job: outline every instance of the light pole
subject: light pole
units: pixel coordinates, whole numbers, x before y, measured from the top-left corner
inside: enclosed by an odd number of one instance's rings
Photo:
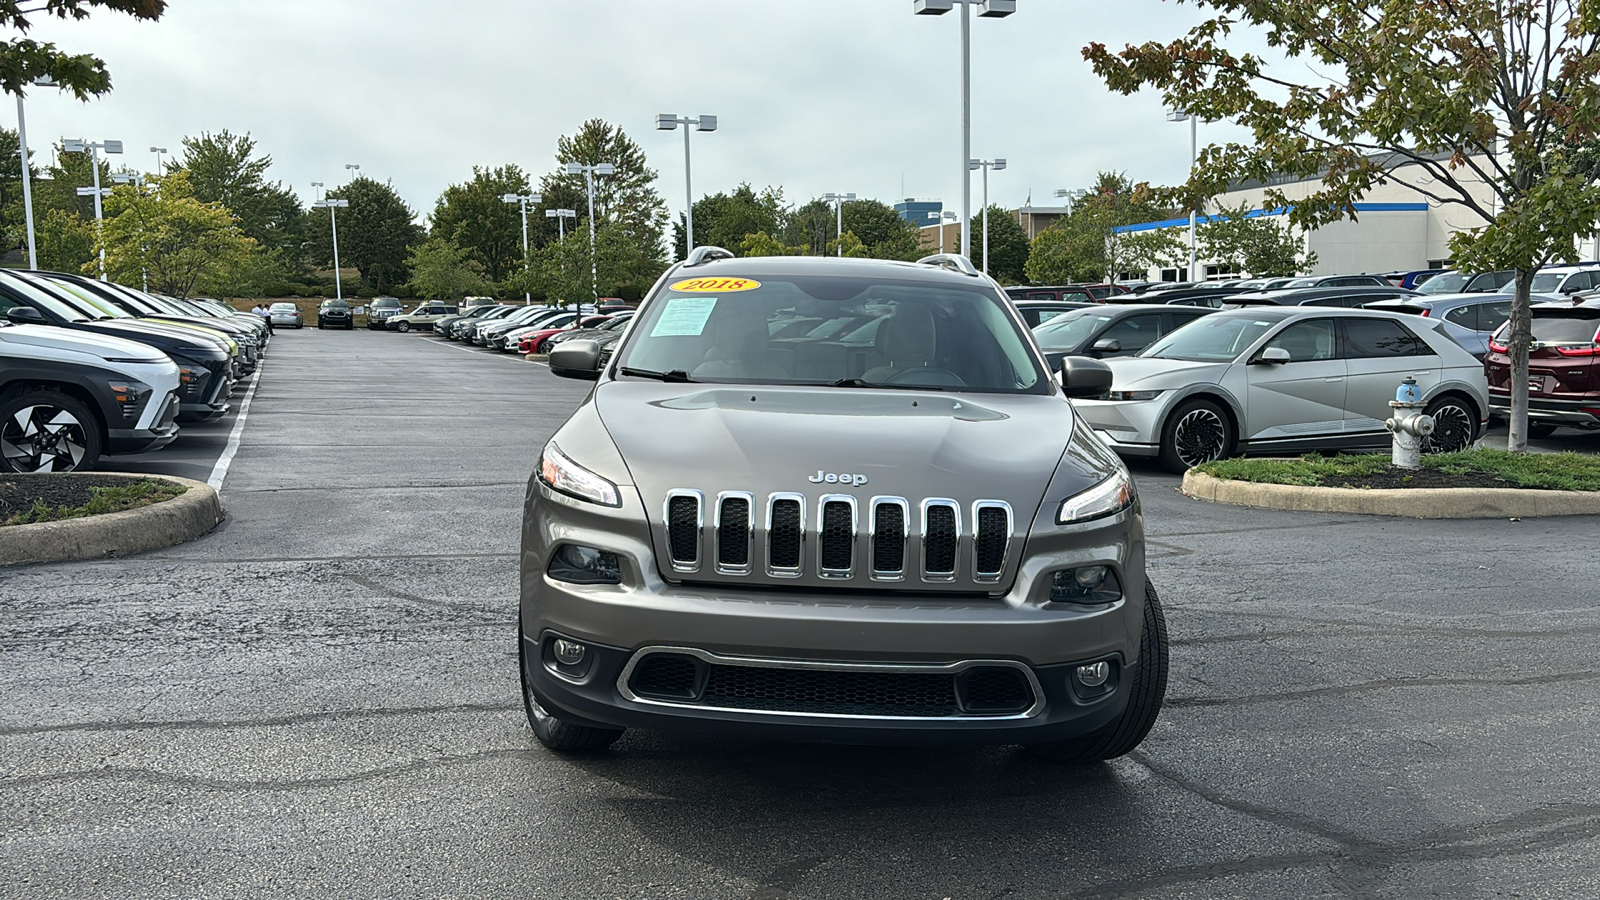
[[[937,229],[936,235],[936,252],[944,253],[943,227],[945,222],[953,222],[957,220],[957,215],[954,211],[944,210],[942,211],[930,211],[926,212],[927,217],[933,220]]]
[[[163,174],[162,165],[162,156],[168,153],[167,148],[153,146],[148,149],[156,155],[156,169],[155,171],[158,177]]]
[[[330,212],[331,231],[332,235],[333,263],[335,272],[336,286],[336,299],[342,300],[342,282],[341,278],[337,242],[336,208],[348,208],[349,202],[343,199],[326,198],[313,204],[314,208],[328,208]]]
[[[354,170],[359,173],[359,171],[361,168],[360,164],[345,164],[344,167],[347,170]]]
[[[323,182],[310,182],[310,186],[320,189],[325,186]],[[318,201],[324,198],[325,192],[319,189],[318,194]]]
[[[957,3],[961,5],[962,138],[961,157],[962,208],[961,213],[961,255],[970,257],[970,210],[971,190],[968,164],[971,158],[970,19],[971,6],[978,5],[980,17],[1001,18],[1014,14],[1017,0],[914,0],[914,13],[918,15],[942,15],[951,11]]]
[[[852,193],[839,194],[830,192],[825,194],[822,199],[826,202],[834,203],[836,207],[836,227],[837,241],[836,246],[837,256],[842,258],[842,238],[843,234],[842,221],[842,206],[843,202],[856,200],[856,195]]]
[[[985,274],[989,274],[989,264],[988,179],[990,170],[1000,171],[1005,169],[1007,164],[1005,158],[998,158],[991,160],[985,160],[973,159],[969,161],[969,168],[973,170],[981,168],[983,172],[983,270]]]
[[[97,240],[100,244],[99,259],[100,280],[106,281],[105,266],[105,253],[103,241],[103,211],[102,200],[104,195],[100,183],[98,168],[98,151],[103,150],[109,154],[121,154],[124,146],[120,140],[108,140],[101,142],[91,142],[79,140],[63,140],[63,152],[88,153],[90,157],[93,182],[93,189],[78,188],[77,192],[80,196],[90,194],[94,195],[94,206],[96,221]]]
[[[702,114],[697,118],[680,117],[672,114],[658,114],[656,121],[657,130],[670,131],[682,124],[684,132],[685,154],[686,217],[686,255],[694,249],[692,209],[693,199],[691,177],[689,126],[694,125],[696,131],[713,132],[718,129],[718,117],[714,115]]]
[[[564,218],[576,218],[577,214],[575,210],[567,209],[546,209],[545,214],[547,218],[556,218],[558,222],[558,238],[564,241]]]
[[[615,165],[608,162],[585,165],[575,162],[568,162],[567,171],[569,175],[583,174],[585,176],[588,201],[588,209],[591,267],[592,294],[595,303],[598,303],[597,263],[595,256],[594,181],[594,175],[611,176],[615,174]]]
[[[1178,122],[1189,121],[1191,128],[1191,158],[1190,177],[1192,178],[1195,165],[1197,161],[1197,132],[1198,116],[1179,110],[1174,110],[1167,113],[1166,119],[1170,122]],[[1201,280],[1196,278],[1196,210],[1191,206],[1189,217],[1189,248],[1188,279],[1192,281]]]
[[[1088,190],[1080,188],[1078,189],[1055,189],[1054,196],[1058,198],[1064,198],[1068,200],[1068,208],[1070,212],[1071,207],[1088,195]]]
[[[529,251],[528,240],[527,213],[527,204],[531,202],[535,204],[542,202],[542,194],[522,194],[508,193],[501,196],[502,202],[519,204],[521,216],[522,230],[522,247],[524,254],[524,262],[525,272],[528,268],[528,255]],[[525,290],[525,304],[531,304],[531,294]]]
[[[37,269],[37,259],[33,213],[31,201],[31,176],[28,146],[26,134],[23,93],[19,90],[17,98],[19,151],[21,158],[23,197],[27,242],[30,269]],[[46,87],[57,87],[57,83],[49,76],[43,76],[33,82],[33,86]]]

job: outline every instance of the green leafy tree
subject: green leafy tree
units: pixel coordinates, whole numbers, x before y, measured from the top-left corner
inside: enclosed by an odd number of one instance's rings
[[[257,247],[254,240],[244,235],[228,209],[219,203],[198,201],[185,172],[178,171],[160,179],[153,188],[125,185],[116,187],[105,203],[106,218],[101,239],[108,277],[121,283],[139,286],[146,277],[152,290],[183,298],[194,293],[221,293],[215,289],[237,269],[247,266]],[[91,260],[80,267],[86,272],[96,271],[98,261]]]
[[[518,272],[506,281],[506,289],[530,294],[563,305],[591,302],[597,297],[617,297],[629,301],[640,300],[666,266],[659,258],[646,255],[640,250],[633,235],[619,223],[609,223],[597,232],[594,253],[591,258],[588,231],[569,232],[565,238],[545,245],[533,254],[532,266],[526,274]],[[598,291],[591,282],[591,263],[598,275]]]
[[[235,135],[225,129],[215,134],[203,133],[198,137],[184,137],[182,157],[167,166],[187,172],[196,199],[204,203],[219,203],[234,215],[241,231],[266,249],[296,252],[305,240],[305,220],[298,197],[279,182],[267,182],[264,175],[274,162],[269,155],[256,156],[256,144],[249,134]]]
[[[527,195],[530,191],[529,178],[518,166],[508,165],[492,169],[473,167],[473,178],[462,184],[448,186],[440,197],[431,218],[431,230],[434,237],[442,238],[465,252],[470,259],[476,262],[491,281],[499,282],[523,264],[521,211],[518,204],[505,202],[502,197],[507,194]],[[544,214],[532,209],[529,216],[530,229]]]
[[[1017,284],[1026,281],[1026,265],[1031,248],[1026,232],[1013,216],[998,205],[991,205],[988,210],[988,220],[989,274],[1003,284]],[[980,213],[973,240],[976,263],[982,264],[983,219]]]
[[[791,212],[779,238],[785,244],[804,248],[804,255],[823,255],[831,241],[837,238],[836,214],[832,204],[819,198],[798,207]]]
[[[925,255],[921,245],[920,229],[904,219],[890,206],[877,200],[859,199],[844,203],[843,215],[845,231],[856,235],[870,258],[904,260],[913,260]]]
[[[1035,284],[1112,280],[1124,273],[1139,272],[1171,257],[1180,245],[1176,237],[1160,229],[1130,232],[1119,229],[1166,218],[1168,211],[1155,205],[1143,185],[1134,185],[1121,173],[1102,172],[1088,195],[1074,203],[1068,215],[1053,223],[1035,238],[1025,269],[1028,279]]]
[[[1545,262],[1574,257],[1577,236],[1591,234],[1600,215],[1600,172],[1580,147],[1600,131],[1600,4],[1592,0],[1454,0],[1450,2],[1374,4],[1360,0],[1335,0],[1313,5],[1235,0],[1195,0],[1194,5],[1216,14],[1167,44],[1152,42],[1115,52],[1093,43],[1082,52],[1110,88],[1125,93],[1155,87],[1169,106],[1212,119],[1230,119],[1252,131],[1253,141],[1205,149],[1187,185],[1170,193],[1188,207],[1239,179],[1286,175],[1321,179],[1316,191],[1292,204],[1291,223],[1308,229],[1355,214],[1354,203],[1385,181],[1404,185],[1436,203],[1474,213],[1488,225],[1459,232],[1451,242],[1456,263],[1465,269],[1516,269],[1509,339],[1512,357],[1510,449],[1526,450],[1530,287],[1533,274]],[[1229,37],[1255,29],[1288,63],[1275,68],[1261,57],[1226,47]],[[1289,205],[1281,189],[1268,187],[1263,206]]]
[[[37,80],[47,77],[82,101],[111,91],[110,74],[102,60],[90,54],[71,54],[61,51],[52,43],[42,43],[23,37],[0,41],[0,85],[7,94],[19,95]],[[141,20],[154,21],[162,15],[166,7],[164,0],[0,0],[0,25],[24,36],[32,26],[32,16],[41,13],[63,19],[81,20],[97,9],[120,12]]]
[[[780,240],[765,232],[756,232],[745,236],[740,243],[737,251],[741,257],[784,256],[804,255],[804,248],[785,244]]]
[[[406,262],[411,247],[422,241],[422,229],[415,223],[416,215],[389,183],[379,182],[366,176],[359,176],[328,196],[348,201],[348,207],[337,210],[340,264],[356,267],[364,284],[379,293],[402,284],[407,278]],[[330,215],[327,209],[313,209],[308,221],[314,261],[321,265],[331,265],[333,260]]]
[[[69,212],[86,221],[92,221],[94,217],[94,201],[92,196],[81,196],[76,192],[80,188],[92,188],[94,175],[90,156],[86,153],[66,152],[58,144],[54,162],[43,170],[42,177],[34,182],[32,188],[36,220],[47,210],[57,209]],[[113,183],[111,166],[102,158],[98,164],[101,187],[111,187]]]
[[[36,221],[36,243],[40,268],[51,271],[70,272],[80,271],[84,265],[96,257],[94,227],[72,212],[60,209],[48,209]]]
[[[1212,220],[1198,226],[1197,235],[1200,252],[1206,257],[1257,277],[1290,276],[1309,270],[1316,264],[1317,255],[1306,251],[1304,238],[1293,235],[1291,231],[1269,217],[1250,214],[1254,211],[1246,202],[1232,208],[1222,207]]]
[[[411,272],[410,288],[415,294],[427,299],[453,299],[484,294],[488,289],[488,284],[479,265],[469,252],[449,239],[435,236],[412,248],[405,263]]]
[[[667,206],[656,189],[657,172],[648,166],[644,152],[622,129],[597,118],[585,122],[576,134],[560,138],[557,147],[557,170],[541,178],[540,192],[547,208],[567,208],[577,211],[576,230],[588,233],[588,199],[585,175],[567,173],[567,164],[595,165],[608,162],[616,167],[614,175],[594,175],[594,206],[597,230],[608,224],[615,224],[642,256],[659,261],[664,255],[663,238],[668,219]],[[540,245],[555,239],[557,228],[553,221],[541,218]],[[530,220],[530,234],[535,223]]]
[[[746,237],[755,233],[776,234],[782,229],[788,211],[780,188],[768,187],[758,194],[748,183],[742,183],[731,193],[719,193],[701,198],[694,203],[694,218],[697,246],[719,246],[739,254]],[[673,227],[676,258],[685,259],[685,219],[680,214]]]

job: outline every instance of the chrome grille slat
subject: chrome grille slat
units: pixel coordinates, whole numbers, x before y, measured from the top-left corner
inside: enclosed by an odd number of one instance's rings
[[[870,517],[868,529],[872,542],[871,573],[873,580],[896,581],[903,580],[906,568],[907,529],[909,517],[909,504],[904,498],[880,496],[870,500]]]
[[[669,558],[673,569],[678,572],[697,572],[700,567],[700,551],[703,528],[703,496],[699,491],[685,490],[675,490],[668,493],[664,510],[664,519],[667,524]]]
[[[834,494],[822,496],[819,501],[819,513],[817,518],[818,574],[825,579],[847,579],[853,577],[856,535],[856,502],[853,496]]]
[[[1001,501],[981,500],[973,503],[973,579],[982,582],[995,582],[1001,577],[1009,553],[1010,537],[1012,529],[1012,512],[1009,505]]]
[[[922,503],[922,532],[923,554],[922,577],[926,582],[951,581],[956,580],[961,530],[960,508],[956,501],[945,498],[930,498]]]
[[[794,578],[801,576],[803,569],[805,518],[805,499],[803,495],[790,493],[774,493],[768,497],[766,544],[767,572],[771,577]]]
[[[751,572],[751,549],[754,526],[752,513],[753,497],[749,492],[723,492],[718,495],[715,522],[717,571],[724,574],[742,575]]]

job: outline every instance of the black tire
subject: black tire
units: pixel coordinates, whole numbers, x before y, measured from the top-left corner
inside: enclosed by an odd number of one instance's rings
[[[625,729],[602,728],[575,724],[564,721],[546,709],[532,691],[528,676],[529,661],[526,657],[527,642],[524,637],[519,614],[517,633],[519,668],[525,712],[534,735],[548,749],[559,752],[591,752],[607,749],[624,735]]]
[[[71,472],[93,469],[103,451],[102,429],[93,412],[77,399],[53,390],[38,389],[13,391],[0,396],[0,446],[13,448],[0,453],[0,470],[12,472]],[[16,420],[20,413],[24,421]]]
[[[1433,434],[1423,440],[1421,450],[1425,453],[1441,453],[1456,452],[1469,449],[1477,439],[1478,417],[1471,403],[1451,395],[1446,395],[1435,400],[1427,407],[1425,414],[1435,419],[1435,429]]]
[[[1527,430],[1527,436],[1532,439],[1544,439],[1552,436],[1559,426],[1548,424],[1539,424],[1529,423]]]
[[[1159,716],[1168,680],[1168,639],[1164,616],[1156,590],[1147,579],[1139,661],[1133,681],[1128,687],[1130,694],[1127,705],[1119,718],[1096,732],[1079,740],[1029,746],[1028,750],[1053,761],[1071,763],[1094,763],[1116,758],[1131,752],[1143,741]]]
[[[1197,465],[1227,457],[1233,449],[1234,437],[1228,415],[1212,401],[1197,399],[1182,404],[1169,415],[1163,427],[1158,460],[1169,471],[1180,474]]]
[[[402,333],[408,332],[411,330],[409,322],[403,321],[396,325],[396,330]]]

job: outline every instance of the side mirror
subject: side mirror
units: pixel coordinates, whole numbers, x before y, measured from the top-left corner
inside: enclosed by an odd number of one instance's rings
[[[1287,350],[1280,347],[1269,347],[1261,352],[1256,358],[1254,362],[1258,364],[1266,364],[1273,365],[1291,362],[1291,355]]]
[[[1112,369],[1103,362],[1088,357],[1076,356],[1066,356],[1060,362],[1060,378],[1063,391],[1067,397],[1091,399],[1102,397],[1110,390],[1113,379]]]
[[[7,311],[6,316],[9,321],[21,324],[37,324],[45,321],[42,315],[37,309],[26,306],[17,306]]]
[[[598,380],[600,365],[600,351],[598,343],[592,340],[576,340],[563,343],[550,352],[548,362],[551,372],[556,375],[562,377],[590,380]]]
[[[1113,339],[1102,339],[1095,342],[1092,346],[1092,350],[1099,353],[1120,353],[1122,348],[1119,340]]]

